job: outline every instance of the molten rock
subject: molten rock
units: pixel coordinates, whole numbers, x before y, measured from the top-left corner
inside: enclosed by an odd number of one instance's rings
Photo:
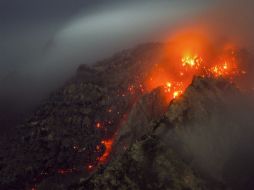
[[[111,58],[100,62],[90,67],[85,65],[80,66],[76,75],[38,107],[24,123],[17,128],[18,137],[10,141],[8,146],[2,145],[0,160],[0,189],[117,189],[225,189],[223,185],[251,190],[251,171],[244,173],[248,167],[241,165],[239,159],[235,154],[237,148],[253,155],[251,148],[243,146],[251,143],[254,138],[252,127],[253,120],[250,114],[240,114],[236,110],[246,113],[247,104],[242,107],[238,97],[243,99],[238,89],[230,81],[217,77],[195,77],[192,83],[184,93],[182,82],[169,81],[156,71],[165,71],[162,66],[170,66],[167,71],[171,71],[174,67],[178,68],[177,62],[170,65],[167,60],[153,70],[161,51],[165,48],[163,44],[146,44],[130,50],[126,50],[115,55]],[[149,74],[150,69],[158,78],[152,78]],[[177,78],[182,79],[182,73],[176,72]],[[146,85],[153,87],[152,91],[146,90]],[[230,171],[232,164],[240,166]],[[187,70],[191,77],[195,70]],[[169,100],[176,97],[169,105]],[[179,65],[185,69],[186,65]],[[162,85],[159,89],[157,83]]]

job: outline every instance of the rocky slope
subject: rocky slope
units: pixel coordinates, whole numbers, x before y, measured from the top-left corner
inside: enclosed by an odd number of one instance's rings
[[[106,60],[97,63],[91,67],[86,65],[81,65],[78,70],[76,75],[71,79],[60,89],[55,92],[31,114],[27,121],[17,127],[18,138],[13,140],[15,143],[8,141],[1,144],[1,159],[0,186],[3,189],[18,189],[31,188],[31,185],[40,183],[45,179],[52,178],[63,179],[67,182],[66,188],[73,182],[68,180],[75,178],[77,173],[87,176],[96,165],[106,161],[104,157],[106,145],[101,142],[112,138],[117,129],[124,120],[126,115],[130,110],[134,102],[144,93],[141,85],[144,75],[143,68],[152,64],[157,52],[162,48],[162,44],[149,44],[139,46],[133,49],[123,51]],[[130,92],[130,87],[135,93]],[[68,179],[65,178],[68,173]]]
[[[155,63],[156,57],[164,46],[161,44],[146,44],[130,50],[126,50],[117,54],[111,58],[98,63],[92,66],[82,65],[78,69],[77,74],[60,89],[55,92],[31,114],[27,120],[16,128],[20,138],[14,139],[7,144],[2,143],[0,158],[0,185],[1,189],[98,189],[225,189],[229,188],[244,189],[250,189],[252,177],[248,172],[242,175],[236,175],[239,170],[244,170],[245,166],[231,170],[230,164],[240,163],[235,157],[234,147],[242,147],[242,139],[247,135],[240,129],[244,124],[244,131],[253,134],[251,122],[251,116],[244,116],[234,115],[233,109],[240,110],[244,113],[247,106],[238,107],[238,100],[243,98],[240,91],[231,83],[221,78],[209,78],[195,77],[183,95],[172,101],[169,106],[163,101],[164,91],[160,87],[149,93],[145,93],[142,84],[146,77],[144,69]],[[252,152],[248,150],[248,157],[251,158]],[[248,135],[248,139],[252,139],[252,135]],[[239,180],[235,181],[235,176],[238,176]]]
[[[84,190],[87,186],[93,189],[128,189],[129,186],[132,189],[226,189],[225,185],[222,181],[209,175],[210,171],[205,174],[205,169],[195,163],[196,158],[193,154],[198,152],[192,148],[201,148],[194,145],[191,139],[185,139],[184,137],[193,133],[195,139],[196,128],[194,126],[204,122],[209,125],[209,118],[220,109],[225,107],[226,99],[230,97],[233,99],[241,95],[236,87],[223,79],[204,78],[196,77],[181,98],[172,101],[165,114],[156,120],[148,124],[144,123],[138,127],[141,129],[149,128],[145,135],[136,138],[136,142],[130,144],[130,148],[121,156],[117,159],[111,162],[107,168],[102,172],[94,175],[88,184],[83,184]],[[205,139],[197,139],[198,143],[204,143],[204,148],[209,148],[209,146],[216,146],[217,144],[209,142]],[[201,155],[206,154],[211,154],[210,149],[205,152],[201,149]],[[201,130],[199,135],[205,135]],[[132,134],[130,131],[124,135]],[[213,139],[215,134],[210,134]],[[224,138],[224,134],[219,138]],[[201,157],[199,161],[204,161]],[[229,129],[228,134],[232,133]],[[206,131],[206,125],[203,130]],[[213,161],[212,157],[209,161]]]

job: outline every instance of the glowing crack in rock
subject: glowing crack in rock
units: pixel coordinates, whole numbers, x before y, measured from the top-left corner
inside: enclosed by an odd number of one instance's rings
[[[101,141],[101,145],[102,143],[105,147],[105,150],[103,154],[99,159],[99,160],[101,163],[105,163],[107,160],[110,154],[112,149],[113,141],[112,139],[108,139],[110,140],[105,140]]]

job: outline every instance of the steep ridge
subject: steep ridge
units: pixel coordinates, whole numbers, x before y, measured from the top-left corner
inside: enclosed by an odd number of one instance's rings
[[[101,189],[128,189],[129,186],[132,189],[237,189],[252,189],[253,185],[253,175],[249,172],[253,171],[253,163],[249,161],[253,158],[254,152],[245,143],[253,139],[253,124],[246,122],[247,117],[250,121],[251,115],[242,117],[241,115],[236,116],[237,110],[230,110],[237,107],[242,114],[247,107],[242,100],[243,96],[237,87],[233,84],[222,78],[211,78],[195,77],[192,83],[186,90],[184,94],[171,102],[164,116],[153,121],[148,124],[143,123],[139,126],[141,129],[150,128],[150,131],[133,142],[124,154],[113,160],[105,170],[100,173],[95,174],[88,183],[84,183],[80,188]],[[243,155],[236,155],[241,152],[234,151],[240,147],[244,148]],[[249,140],[240,142],[244,138]],[[243,162],[248,160],[248,164]],[[241,125],[245,122],[245,126]],[[239,171],[247,171],[244,173]]]
[[[231,81],[218,77],[194,77],[192,83],[182,95],[168,103],[165,97],[168,90],[163,86],[146,92],[144,85],[148,77],[148,71],[152,65],[156,64],[157,58],[164,48],[164,44],[153,43],[139,46],[133,49],[123,51],[106,60],[99,62],[92,66],[82,65],[78,69],[77,74],[39,106],[24,123],[18,126],[16,130],[20,137],[1,146],[8,147],[1,150],[0,165],[0,185],[1,189],[122,189],[224,189],[228,187],[242,187],[246,178],[240,175],[243,181],[235,185],[234,177],[238,170],[232,172],[228,169],[231,163],[240,162],[233,156],[235,147],[244,145],[241,140],[246,134],[240,132],[239,126],[245,124],[245,130],[252,134],[252,128],[250,122],[245,123],[244,120],[252,121],[251,117],[237,117],[230,111],[234,109],[241,110],[244,114],[246,110],[246,105],[238,107],[238,103],[241,104],[242,95],[240,91]],[[252,135],[247,138],[252,140]],[[248,182],[253,178],[249,177]]]
[[[92,66],[82,65],[78,68],[77,74],[65,84],[62,88],[51,94],[51,96],[37,108],[25,122],[17,127],[18,138],[10,142],[5,142],[1,144],[1,160],[0,185],[1,189],[30,189],[46,179],[64,181],[66,189],[72,182],[72,178],[76,179],[80,174],[87,176],[99,165],[107,162],[109,150],[112,143],[112,139],[119,126],[124,122],[126,115],[136,101],[143,93],[142,80],[144,76],[143,68],[148,67],[156,57],[156,52],[159,52],[163,45],[154,43],[152,44],[141,45],[133,49],[123,51],[106,60],[97,63]]]

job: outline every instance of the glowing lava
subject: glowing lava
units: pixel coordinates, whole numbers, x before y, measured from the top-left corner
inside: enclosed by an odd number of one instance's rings
[[[110,140],[105,140],[101,141],[101,145],[102,143],[105,147],[105,150],[103,154],[99,159],[100,164],[101,163],[105,163],[107,161],[112,149],[113,141],[112,139],[108,139]]]
[[[181,34],[175,37],[172,42],[167,46],[162,54],[161,58],[150,70],[147,78],[145,82],[146,91],[150,91],[158,87],[164,87],[167,99],[167,102],[169,102],[173,99],[181,95],[190,84],[192,80],[195,75],[211,77],[223,77],[232,80],[236,77],[246,72],[239,69],[239,63],[237,55],[235,46],[231,45],[227,43],[221,43],[214,45],[209,44],[206,36],[204,35],[199,36],[192,33],[187,34]]]
[[[119,97],[123,98],[127,98],[141,92],[141,94],[149,92],[159,87],[162,87],[164,91],[167,105],[172,100],[182,95],[187,87],[189,86],[194,76],[197,75],[205,77],[223,77],[232,80],[241,74],[245,74],[245,71],[241,71],[239,67],[239,63],[235,47],[227,44],[221,43],[212,46],[205,35],[196,35],[190,34],[181,34],[173,39],[173,42],[168,44],[161,54],[162,54],[155,64],[149,68],[145,66],[140,76],[144,76],[144,78],[138,78],[136,83],[130,84],[126,87],[126,91],[122,92],[119,92]],[[102,147],[106,148],[105,149],[102,155],[97,158],[97,164],[105,164],[108,160],[113,147],[114,137],[110,139],[102,140],[99,145],[97,145],[95,151],[101,154]],[[108,121],[103,121],[101,122],[97,122],[95,126],[98,129],[104,129],[104,124],[108,123]],[[91,164],[87,166],[89,172],[97,165]],[[112,108],[108,108],[107,113],[114,114]],[[116,113],[120,116],[120,112],[116,110]]]
[[[203,59],[202,61],[202,58],[197,55],[192,56],[190,55],[186,55],[182,57],[182,66],[189,66],[189,67],[198,69],[202,63]]]
[[[97,129],[101,128],[102,128],[102,127],[101,123],[97,122],[99,123],[96,123],[96,128],[99,128]]]

